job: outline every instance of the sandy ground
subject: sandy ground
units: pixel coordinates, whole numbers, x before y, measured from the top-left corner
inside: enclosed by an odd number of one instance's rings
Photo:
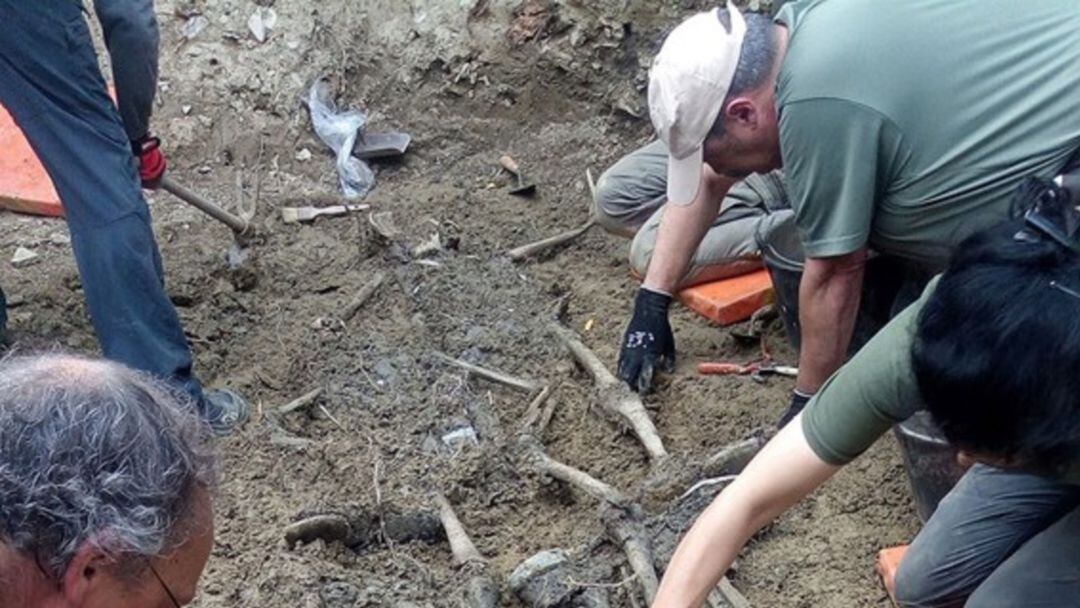
[[[228,231],[161,192],[150,196],[169,286],[197,356],[197,371],[207,384],[235,387],[249,397],[257,410],[243,432],[222,442],[224,483],[218,501],[218,539],[196,607],[453,606],[463,577],[454,567],[446,543],[377,545],[357,552],[335,542],[287,548],[281,531],[303,511],[351,509],[374,513],[428,509],[431,491],[444,491],[501,579],[538,550],[580,547],[603,533],[593,500],[521,469],[502,447],[523,416],[528,396],[466,375],[438,361],[436,351],[551,384],[558,407],[544,438],[549,453],[621,488],[633,489],[648,472],[648,461],[635,439],[592,411],[590,382],[546,329],[560,301],[567,302],[564,319],[612,368],[635,289],[625,264],[628,243],[595,230],[570,247],[526,265],[513,265],[501,255],[506,249],[582,223],[589,213],[584,168],[598,172],[651,136],[642,94],[647,64],[665,30],[698,4],[624,0],[544,2],[384,0],[270,1],[279,20],[263,44],[252,39],[247,24],[256,2],[163,0],[157,8],[164,35],[160,104],[155,121],[178,180],[230,206],[255,203],[260,237],[245,268],[233,272],[225,265]],[[890,438],[761,535],[748,547],[731,579],[755,606],[851,607],[888,605],[872,570],[875,551],[911,537],[916,521],[895,442]],[[769,426],[786,406],[789,380],[760,385],[743,378],[698,377],[693,364],[706,359],[753,359],[754,351],[681,309],[672,318],[682,361],[647,406],[672,454],[696,459]],[[391,214],[402,235],[394,244],[377,237],[364,214],[291,227],[280,222],[278,207],[338,200],[333,159],[314,135],[302,99],[312,80],[333,77],[343,103],[369,111],[371,130],[406,129],[416,140],[403,162],[375,165],[379,186],[363,201]],[[8,258],[19,245],[31,247],[42,259],[27,269],[0,263],[0,281],[13,300],[11,330],[20,348],[96,349],[62,222],[3,215],[0,250]],[[533,199],[512,198],[495,160],[510,151],[541,187]],[[379,272],[387,279],[373,299],[347,324],[336,320],[355,293]],[[481,430],[479,447],[440,449],[442,434],[470,424]],[[312,407],[283,417],[271,410],[319,386],[325,391]],[[418,261],[407,252],[438,233],[447,248]],[[210,25],[190,41],[180,35],[187,16],[201,12]],[[781,358],[794,359],[778,326],[769,335]],[[624,591],[614,589],[611,605],[628,605]]]

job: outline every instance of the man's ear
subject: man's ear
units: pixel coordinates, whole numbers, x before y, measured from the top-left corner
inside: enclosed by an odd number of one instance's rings
[[[80,547],[64,572],[62,582],[62,591],[66,601],[75,606],[83,606],[96,589],[105,582],[105,566],[109,563],[110,559],[101,549],[87,540]]]
[[[724,110],[727,128],[748,128],[753,129],[757,127],[759,120],[759,114],[757,106],[749,98],[739,97],[728,103]]]

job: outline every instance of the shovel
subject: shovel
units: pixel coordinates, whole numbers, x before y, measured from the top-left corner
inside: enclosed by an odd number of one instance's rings
[[[171,179],[171,177],[166,176],[161,178],[160,184],[161,188],[187,203],[195,207],[228,227],[239,237],[247,237],[251,227],[249,222],[229,212],[195,193]]]
[[[516,185],[510,188],[509,193],[513,195],[524,196],[530,196],[535,193],[537,186],[532,182],[526,180],[518,164],[513,158],[508,155],[504,155],[499,160],[501,167],[516,177]]]
[[[395,132],[388,133],[365,133],[357,140],[352,152],[353,156],[365,160],[389,158],[402,156],[407,150],[411,142],[411,136],[405,133]]]

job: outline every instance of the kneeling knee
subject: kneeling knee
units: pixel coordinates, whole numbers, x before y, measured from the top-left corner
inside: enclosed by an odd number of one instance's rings
[[[895,580],[895,591],[897,604],[902,608],[943,608],[950,605],[939,587],[934,585],[928,570],[911,559],[905,558],[898,569]]]

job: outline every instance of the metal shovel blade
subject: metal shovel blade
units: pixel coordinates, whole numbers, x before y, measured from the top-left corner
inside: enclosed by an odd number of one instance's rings
[[[358,138],[352,153],[362,160],[389,158],[402,156],[407,150],[411,142],[411,136],[405,133],[396,132],[388,133],[364,133],[362,137]]]

